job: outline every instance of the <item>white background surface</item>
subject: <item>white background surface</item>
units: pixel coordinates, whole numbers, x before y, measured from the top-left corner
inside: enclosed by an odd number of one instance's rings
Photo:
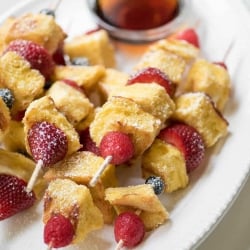
[[[249,179],[238,197],[233,205],[228,212],[217,226],[214,231],[210,234],[198,248],[198,250],[246,250],[250,249],[250,181]],[[11,0],[5,1],[1,0],[0,3],[0,15],[9,8],[14,5],[20,2],[20,0]],[[250,11],[249,13],[249,22],[250,20]],[[215,5],[216,8],[216,2]],[[237,15],[237,13],[234,14]]]

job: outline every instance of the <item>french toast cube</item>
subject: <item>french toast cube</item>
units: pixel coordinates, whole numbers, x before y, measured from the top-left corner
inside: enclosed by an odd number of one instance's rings
[[[200,92],[204,92],[210,96],[213,100],[217,108],[221,111],[223,111],[225,106],[229,99],[231,87],[230,78],[228,71],[224,68],[214,63],[209,62],[203,59],[198,59],[192,66],[188,73],[187,80],[185,86],[185,90],[187,91]]]
[[[17,152],[21,153],[26,154],[26,149],[24,135],[24,127],[22,123],[22,122],[11,120],[10,122],[8,131],[4,134],[2,141],[4,148],[8,150],[13,152]]]
[[[100,30],[90,34],[86,34],[79,36],[75,37],[71,40],[65,43],[64,48],[65,53],[68,54],[71,59],[78,57],[87,57],[91,65],[102,65],[108,68],[114,68],[116,63],[115,60],[114,49],[109,38],[108,33],[104,30]]]
[[[157,176],[161,177],[164,181],[165,185],[165,192],[169,193],[182,188],[185,188],[188,184],[189,179],[187,173],[185,160],[183,154],[175,147],[159,139],[156,139],[149,149],[143,154],[142,159],[142,172],[143,178],[147,179],[148,177],[153,176]]]
[[[228,123],[221,113],[216,108],[212,100],[209,96],[202,92],[193,92],[183,94],[176,98],[175,102],[176,104],[176,108],[172,118],[187,124],[195,128],[199,132],[203,139],[206,147],[210,147],[214,145],[219,139],[227,135],[228,129]]]
[[[95,205],[99,208],[103,215],[104,222],[109,224],[113,222],[114,217],[115,213],[113,208],[104,198],[105,193],[104,192],[107,187],[113,187],[117,186],[117,178],[115,174],[115,166],[111,164],[107,166],[94,187],[89,187],[89,183],[100,167],[104,160],[102,157],[97,156],[93,153],[86,151],[81,151],[73,154],[56,165],[55,167],[51,168],[45,173],[44,178],[49,181],[59,178],[63,179],[64,178],[69,179],[79,184],[82,184],[88,186],[92,195]]]
[[[141,70],[148,67],[154,67],[159,69],[165,73],[173,83],[177,84],[177,85],[181,83],[182,77],[185,70],[187,64],[185,60],[180,56],[171,52],[160,49],[157,50],[147,51],[142,57],[139,61],[139,63],[135,66],[134,70],[137,71]]]
[[[43,93],[43,88],[45,83],[45,79],[37,70],[31,69],[30,64],[24,59],[15,52],[8,52],[0,57],[0,88],[7,88],[14,94],[15,100],[11,109],[11,113],[14,114],[20,111],[25,110],[32,101]]]
[[[6,105],[1,97],[0,98],[0,142],[2,141],[3,137],[9,130],[11,119],[9,108]]]
[[[51,54],[53,54],[66,37],[66,35],[60,26],[56,23],[54,18],[49,15],[28,13],[16,18],[15,19],[8,28],[8,31],[5,37],[5,43],[8,44],[13,40],[22,39],[32,41],[42,46]]]
[[[29,130],[35,123],[39,122],[46,121],[53,124],[64,132],[67,138],[68,144],[68,150],[66,155],[69,155],[77,151],[81,146],[79,140],[79,136],[73,126],[66,118],[63,114],[58,111],[52,98],[48,96],[45,96],[32,102],[27,109],[24,116],[23,121],[24,125],[25,141],[26,147],[29,154],[31,154],[28,141],[27,142],[27,137]]]
[[[100,65],[90,66],[65,66],[57,65],[52,76],[52,81],[57,81],[61,80],[68,79],[75,81],[79,86],[84,88],[84,90],[88,93],[93,89],[95,88],[98,82],[105,74],[105,69],[104,67]]]
[[[15,176],[23,180],[27,183],[28,183],[29,179],[35,168],[35,162],[30,159],[22,154],[14,152],[11,152],[7,150],[0,148],[0,174],[4,174],[11,175]],[[42,196],[45,190],[46,186],[46,181],[43,179],[42,174],[39,174],[35,184],[33,188],[33,190],[35,194],[38,199],[42,198]]]
[[[177,55],[181,57],[186,61],[189,62],[193,60],[198,57],[199,53],[199,49],[193,45],[185,41],[181,40],[173,39],[174,38],[170,38],[168,39],[162,39],[156,42],[149,47],[150,52],[151,51],[156,50],[162,49],[160,50],[168,51]]]
[[[75,234],[72,243],[75,244],[83,240],[86,236],[86,235],[92,231],[99,229],[103,226],[103,220],[102,215],[99,209],[94,205],[89,189],[83,185],[79,185],[72,181],[68,179],[57,179],[50,182],[44,196],[44,211],[43,220],[45,224],[50,218],[52,216],[56,214],[60,214],[69,219],[71,222],[75,230]]]
[[[130,99],[122,97],[111,97],[100,109],[97,113],[94,120],[90,126],[90,133],[91,137],[95,143],[99,146],[103,137],[109,132],[114,131],[119,131],[128,134],[131,138],[134,145],[135,151],[134,158],[140,156],[153,142],[160,129],[161,125],[161,121],[150,114],[146,112],[134,101]]]
[[[46,94],[47,95],[51,97],[55,103],[55,104],[59,111],[63,113],[69,121],[74,126],[78,123],[86,118],[90,112],[93,112],[93,105],[86,96],[82,90],[82,92],[79,90],[69,85],[62,81],[57,81],[50,87]]]
[[[168,213],[153,190],[152,186],[149,184],[143,184],[141,185],[123,187],[107,188],[105,191],[105,195],[106,199],[113,205],[117,213],[119,214],[126,211],[131,210],[139,213],[140,218],[143,220],[146,230],[149,231],[157,227],[165,222],[169,217]]]
[[[129,75],[126,73],[115,69],[109,68],[107,70],[106,68],[105,74],[100,80],[98,83],[101,95],[102,95],[104,100],[107,100],[109,96],[112,91],[120,88],[126,85],[129,78]]]
[[[136,83],[134,84],[125,86],[114,89],[110,94],[110,96],[119,96],[131,99],[133,100],[143,108],[143,110],[149,113],[157,118],[161,120],[163,125],[167,119],[173,114],[175,107],[174,103],[163,87],[158,84],[154,83]]]

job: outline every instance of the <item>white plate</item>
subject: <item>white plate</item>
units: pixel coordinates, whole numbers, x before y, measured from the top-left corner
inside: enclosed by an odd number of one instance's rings
[[[145,240],[136,249],[150,250],[155,248],[159,250],[163,249],[180,250],[195,248],[217,224],[235,199],[248,176],[250,167],[250,157],[249,148],[250,135],[249,131],[250,125],[250,73],[249,75],[250,60],[247,54],[250,39],[249,30],[249,17],[247,11],[239,1],[220,0],[215,3],[208,0],[193,0],[194,13],[200,19],[198,30],[201,40],[203,54],[211,61],[221,61],[229,44],[234,40],[235,44],[227,60],[227,64],[232,77],[233,89],[231,99],[225,114],[230,124],[228,137],[224,140],[219,142],[214,148],[207,153],[206,164],[192,174],[190,184],[187,189],[166,197],[160,196],[170,213],[171,217],[169,222],[148,234]],[[30,250],[46,249],[43,240],[43,225],[41,221],[42,203],[34,207],[0,223],[0,249],[9,250],[25,249]],[[64,0],[58,11],[58,21],[68,32],[70,36],[78,34],[95,27],[87,11],[84,0]],[[103,250],[114,249],[115,244],[111,227],[105,227],[104,229],[89,235],[86,240],[79,245],[64,248],[70,250],[76,249],[87,250]],[[10,15],[19,15],[28,11],[37,12],[50,4],[51,0],[41,1],[31,0],[22,3],[0,18],[0,22]],[[129,72],[131,64],[140,54],[127,55],[127,48],[134,54],[135,50],[130,46],[124,46],[119,43],[117,47],[120,53],[119,62],[119,67]]]

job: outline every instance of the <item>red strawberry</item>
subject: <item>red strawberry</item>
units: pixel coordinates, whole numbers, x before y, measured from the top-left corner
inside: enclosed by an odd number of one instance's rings
[[[36,122],[30,129],[28,133],[28,143],[33,157],[35,161],[42,160],[44,166],[52,165],[56,163],[64,158],[67,152],[68,148],[68,141],[66,136],[63,131],[52,124],[45,121],[41,122]]]
[[[116,219],[114,223],[114,231],[115,239],[118,243],[121,239],[123,242],[123,246],[129,247],[133,247],[137,245],[143,240],[145,233],[145,227],[142,221],[139,216],[132,212],[124,212],[119,215]]]
[[[205,150],[205,148],[204,143],[200,134],[192,127],[185,124],[177,123],[174,124],[162,130],[159,135],[159,138],[166,142],[171,144],[177,147],[183,154],[185,158],[187,171],[188,173],[192,171],[198,167],[201,163],[204,158]]]
[[[90,128],[88,128],[84,130],[79,133],[80,137],[80,142],[82,146],[81,151],[89,151],[97,155],[100,155],[100,151],[98,147],[97,147],[95,143],[90,136],[89,129]]]
[[[44,228],[44,242],[53,248],[57,248],[64,247],[68,245],[72,242],[74,235],[74,229],[69,219],[60,214],[56,214],[51,217],[48,221]]]
[[[83,88],[82,88],[77,84],[78,83],[74,81],[69,79],[63,79],[62,81],[66,84],[74,88],[84,94],[84,92]]]
[[[186,29],[174,35],[174,38],[179,40],[183,40],[193,45],[198,48],[200,48],[199,42],[199,38],[195,30],[190,28],[188,29]]]
[[[148,67],[148,68],[143,69],[140,71],[131,76],[127,83],[128,85],[136,83],[153,83],[153,82],[158,84],[165,88],[167,93],[172,97],[175,91],[175,86],[170,80],[166,74],[159,69],[157,68],[152,67]]]
[[[5,174],[1,174],[0,177],[0,220],[2,220],[14,215],[19,212],[28,208],[32,206],[36,200],[36,198],[34,192],[32,191],[28,193],[26,190],[27,183],[23,180],[17,177],[10,175]]]
[[[101,141],[100,146],[100,152],[102,157],[105,158],[108,156],[112,156],[112,160],[111,162],[116,165],[124,163],[133,157],[134,153],[134,147],[133,143],[131,139],[127,134],[117,131],[113,132],[110,132],[105,135]]]
[[[30,63],[31,67],[34,69],[38,70],[44,76],[46,80],[48,80],[53,72],[54,68],[55,65],[51,56],[47,51],[46,49],[39,45],[31,41],[25,40],[15,40],[11,42],[10,42],[6,50],[7,51],[13,51],[17,53]]]

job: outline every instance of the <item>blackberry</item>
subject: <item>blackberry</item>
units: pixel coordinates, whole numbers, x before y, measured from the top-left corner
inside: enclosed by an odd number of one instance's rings
[[[153,176],[151,176],[146,179],[145,184],[151,184],[156,195],[158,195],[162,193],[164,191],[165,187],[164,181],[163,181],[161,177]]]
[[[3,88],[1,89],[0,90],[0,97],[1,97],[8,108],[11,109],[15,100],[13,95],[11,91],[8,89]]]
[[[49,15],[55,18],[55,11],[51,9],[47,8],[40,10],[41,15],[42,14]]]

